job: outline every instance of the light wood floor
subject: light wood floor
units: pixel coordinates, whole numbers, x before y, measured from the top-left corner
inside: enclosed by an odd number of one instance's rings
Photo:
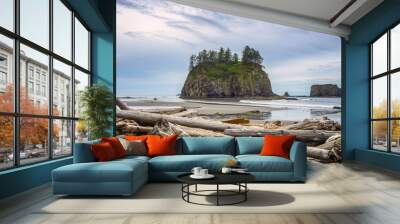
[[[306,224],[321,223],[359,223],[400,224],[400,174],[386,171],[357,163],[333,164],[322,164],[310,161],[308,182],[316,183],[335,193],[350,203],[354,201],[363,202],[368,205],[363,208],[361,213],[353,214],[150,214],[34,214],[35,209],[53,200],[49,186],[43,186],[31,191],[0,202],[0,223],[12,223],[45,224],[56,223],[113,224],[180,224],[215,224],[226,223],[231,224],[288,223],[302,223]]]

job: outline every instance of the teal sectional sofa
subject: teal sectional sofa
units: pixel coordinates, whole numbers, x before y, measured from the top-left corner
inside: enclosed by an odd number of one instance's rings
[[[212,172],[217,172],[230,160],[236,160],[241,167],[246,169],[256,177],[256,181],[263,182],[304,182],[306,178],[307,161],[306,156],[306,146],[300,142],[295,142],[292,146],[290,153],[290,159],[272,156],[258,156],[263,145],[263,137],[183,137],[178,139],[176,143],[177,155],[152,157],[140,156],[129,156],[121,159],[105,162],[96,162],[90,146],[98,141],[75,144],[74,159],[75,163],[52,170],[52,184],[54,194],[81,195],[132,195],[142,186],[149,181],[153,182],[176,181],[176,177],[181,174],[190,172],[193,167],[199,166],[208,169]]]

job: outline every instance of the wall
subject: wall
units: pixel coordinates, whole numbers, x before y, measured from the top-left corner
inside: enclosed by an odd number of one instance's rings
[[[343,100],[344,100],[343,110],[344,116],[342,122],[344,123],[343,127],[344,145],[344,158],[347,160],[356,160],[389,169],[396,170],[399,165],[395,165],[392,160],[397,160],[400,165],[399,157],[394,155],[390,155],[390,159],[388,159],[387,153],[378,152],[369,150],[370,133],[369,130],[369,107],[370,103],[369,92],[369,43],[395,23],[400,22],[400,0],[386,0],[381,4],[353,25],[349,41],[343,40],[343,49],[345,53],[342,57],[343,77],[345,87]]]
[[[92,58],[93,83],[103,83],[111,88],[115,96],[115,32],[116,4],[115,0],[66,0],[71,6],[80,16],[92,31],[92,50],[91,54]],[[72,157],[62,159],[54,160],[0,172],[0,199],[22,192],[47,183],[51,180],[51,171],[56,168],[62,166],[72,163]],[[110,126],[110,131],[116,130]],[[111,118],[115,121],[115,115]]]

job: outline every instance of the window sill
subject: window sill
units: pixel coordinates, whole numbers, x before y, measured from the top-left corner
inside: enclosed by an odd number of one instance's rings
[[[57,159],[49,160],[32,164],[26,165],[20,167],[10,168],[6,170],[0,171],[0,176],[3,175],[30,169],[37,167],[38,167],[51,164],[54,163],[60,162],[72,159],[74,157],[72,156],[66,156],[68,157],[64,157]]]

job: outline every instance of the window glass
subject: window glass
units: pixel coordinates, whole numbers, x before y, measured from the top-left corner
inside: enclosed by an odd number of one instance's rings
[[[391,30],[391,69],[399,68],[400,66],[400,24]]]
[[[373,80],[372,98],[373,104],[373,111],[372,118],[376,119],[377,118],[387,118],[387,77],[385,76]]]
[[[400,72],[398,72],[396,73],[391,75],[391,116],[395,118],[400,118],[400,76]]]
[[[12,39],[10,39],[0,34],[0,112],[14,112],[14,83],[13,62],[13,43]]]
[[[39,45],[43,47],[48,49],[49,43],[49,0],[20,0],[20,32],[22,36]]]
[[[13,20],[14,14],[14,1],[12,0],[1,0],[0,3],[0,26],[9,30],[12,31],[14,30],[14,24]]]
[[[55,157],[59,157],[69,155],[73,154],[72,153],[72,121],[70,120],[64,120],[56,119],[58,120],[53,120],[53,131],[52,135],[53,141],[53,156]]]
[[[372,124],[372,133],[373,149],[385,151],[387,151],[387,121],[373,121]]]
[[[7,168],[12,167],[14,163],[13,142],[13,135],[14,137],[13,130],[14,126],[13,125],[13,117],[9,116],[2,116],[0,114],[0,166],[0,170]]]
[[[89,33],[79,20],[75,17],[75,63],[84,68],[89,70]]]
[[[75,117],[79,117],[81,113],[80,100],[80,96],[82,91],[88,86],[89,86],[89,75],[77,69],[75,69]]]
[[[373,76],[383,73],[387,71],[387,34],[386,34],[381,37],[375,42],[373,43],[372,48],[373,55],[372,58],[372,64]]]
[[[65,117],[72,117],[72,77],[71,73],[72,71],[71,66],[65,64],[59,61],[54,59],[53,62],[53,115]]]
[[[20,60],[20,107],[21,113],[28,114],[34,114],[47,115],[48,113],[49,98],[48,97],[48,66],[49,58],[48,56],[22,44],[21,43]],[[28,91],[29,86],[28,82],[29,78],[29,74],[26,72],[30,70],[25,68],[33,68],[35,72],[35,77],[34,81],[35,90],[33,94],[30,94],[29,89]]]
[[[395,120],[391,121],[391,151],[396,153],[400,153],[400,120]]]
[[[41,118],[21,117],[20,120],[20,163],[23,164],[33,163],[49,159],[48,146],[48,119]]]
[[[69,60],[71,60],[71,51],[72,45],[71,41],[72,37],[72,12],[59,0],[53,0],[53,51],[56,53]]]
[[[83,142],[88,140],[88,131],[86,123],[84,120],[79,120],[75,122],[75,142]]]

